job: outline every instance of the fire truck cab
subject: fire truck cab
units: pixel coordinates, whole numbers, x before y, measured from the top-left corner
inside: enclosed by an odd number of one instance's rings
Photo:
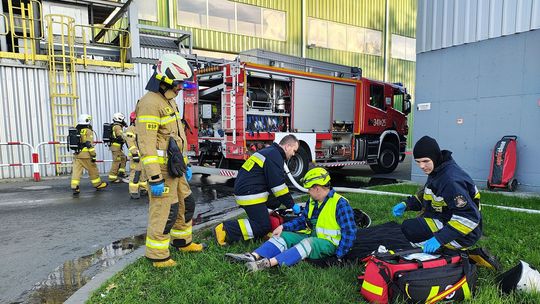
[[[386,83],[361,77],[361,68],[351,67],[259,50],[243,52],[236,61],[198,69],[196,73],[196,88],[184,92],[184,117],[190,127],[187,133],[188,138],[189,154],[197,159],[197,165],[228,169],[238,169],[250,155],[288,134],[293,134],[300,140],[300,147],[295,156],[287,163],[293,176],[298,180],[306,173],[310,164],[336,168],[353,165],[368,164],[375,172],[384,173],[392,172],[404,158],[408,129],[406,116],[411,110],[410,96],[401,84]]]

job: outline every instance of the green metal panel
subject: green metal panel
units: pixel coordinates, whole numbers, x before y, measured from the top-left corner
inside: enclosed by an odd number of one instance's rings
[[[313,59],[340,64],[351,66],[361,67],[363,71],[363,76],[369,78],[378,80],[383,79],[384,73],[384,60],[382,56],[376,56],[351,52],[322,48],[306,49],[306,57]]]
[[[416,27],[417,5],[417,0],[390,0],[390,33],[413,38],[416,37]]]
[[[306,6],[307,17],[317,18],[367,28],[379,30],[384,30],[385,24],[385,0],[306,0]]]
[[[286,41],[273,40],[256,37],[217,31],[177,25],[177,13],[173,14],[174,28],[191,31],[193,35],[193,47],[199,49],[203,49],[222,52],[235,53],[255,48],[259,48],[291,55],[301,56],[302,35],[301,28],[301,0],[239,0],[234,2],[242,3],[276,10],[284,11],[286,14]],[[173,6],[172,12],[177,12],[177,1],[175,0]]]

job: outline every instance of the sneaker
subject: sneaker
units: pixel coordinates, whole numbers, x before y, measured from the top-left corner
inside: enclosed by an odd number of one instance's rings
[[[122,182],[121,179],[118,178],[114,180],[110,180],[110,183],[113,184],[117,184]]]
[[[229,258],[233,261],[238,262],[253,262],[257,261],[257,259],[253,254],[248,252],[248,253],[237,254],[231,253],[226,253],[225,256]]]
[[[266,258],[264,258],[262,259],[257,261],[244,263],[246,264],[245,265],[250,272],[255,272],[266,268],[270,268],[271,267],[270,260]]]
[[[102,182],[97,186],[95,187],[97,191],[98,190],[102,189],[106,187],[107,187],[108,184],[106,182]]]
[[[172,267],[176,266],[177,264],[173,259],[169,259],[165,261],[155,262],[153,262],[153,266],[157,268],[161,268]]]
[[[204,251],[207,247],[208,246],[204,243],[195,243],[193,242],[188,245],[184,247],[179,247],[178,250],[182,252],[200,252]]]
[[[124,183],[125,183],[129,184],[129,179],[127,178],[121,178],[120,180]]]
[[[225,240],[226,240],[226,230],[225,232],[223,223],[221,223],[214,228],[213,233],[215,238],[217,242],[220,246],[224,246],[227,244]]]
[[[130,193],[131,200],[132,199],[138,199],[140,198],[140,194],[138,192],[136,193]]]
[[[78,186],[74,189],[72,189],[73,193],[73,195],[79,195],[80,191],[80,187]]]

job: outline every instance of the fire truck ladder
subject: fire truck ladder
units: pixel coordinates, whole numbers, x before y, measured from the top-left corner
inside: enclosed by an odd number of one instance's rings
[[[225,144],[230,143],[236,145],[236,102],[236,97],[238,82],[238,76],[240,69],[238,61],[230,65],[230,75],[227,75],[227,70],[225,69],[223,70],[225,87],[222,93],[222,127],[225,134]],[[226,135],[230,132],[233,134],[230,136]]]
[[[48,55],[49,63],[49,83],[53,136],[55,141],[66,142],[69,127],[76,126],[76,120],[77,108],[76,101],[78,98],[76,91],[76,73],[75,66],[76,56],[74,48],[75,24],[75,19],[64,15],[58,15],[52,14],[46,16],[47,26]],[[67,149],[67,145],[55,145],[55,154],[56,162],[71,162],[72,156]],[[64,174],[68,173],[68,164],[61,164],[56,167],[57,174]]]

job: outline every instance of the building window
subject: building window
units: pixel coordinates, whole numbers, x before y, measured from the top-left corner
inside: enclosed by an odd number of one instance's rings
[[[391,49],[391,57],[393,58],[411,61],[415,61],[416,55],[416,39],[398,35],[392,34]]]
[[[285,12],[275,10],[267,9],[263,9],[263,37],[269,39],[284,41],[286,40],[286,17]]]
[[[227,32],[234,33],[236,32],[235,17],[235,3],[229,1],[223,0],[213,0],[208,2],[208,21],[209,29]]]
[[[179,0],[178,3],[179,10],[177,16],[181,24],[194,27],[205,28],[207,27],[207,6],[206,0]]]
[[[142,20],[152,21],[153,22],[157,22],[158,20],[158,5],[157,0],[136,0],[135,2],[137,6],[138,12],[138,18]]]
[[[352,26],[342,24],[314,18],[308,18],[308,44],[313,46],[340,50],[382,56],[382,32],[375,30]]]
[[[285,41],[286,37],[286,16],[285,12],[244,4],[223,0],[178,0],[178,24],[181,25],[238,34],[277,40]]]
[[[237,33],[239,34],[251,36],[262,36],[262,25],[261,21],[262,15],[262,9],[259,7],[249,5],[241,4],[237,4]]]

